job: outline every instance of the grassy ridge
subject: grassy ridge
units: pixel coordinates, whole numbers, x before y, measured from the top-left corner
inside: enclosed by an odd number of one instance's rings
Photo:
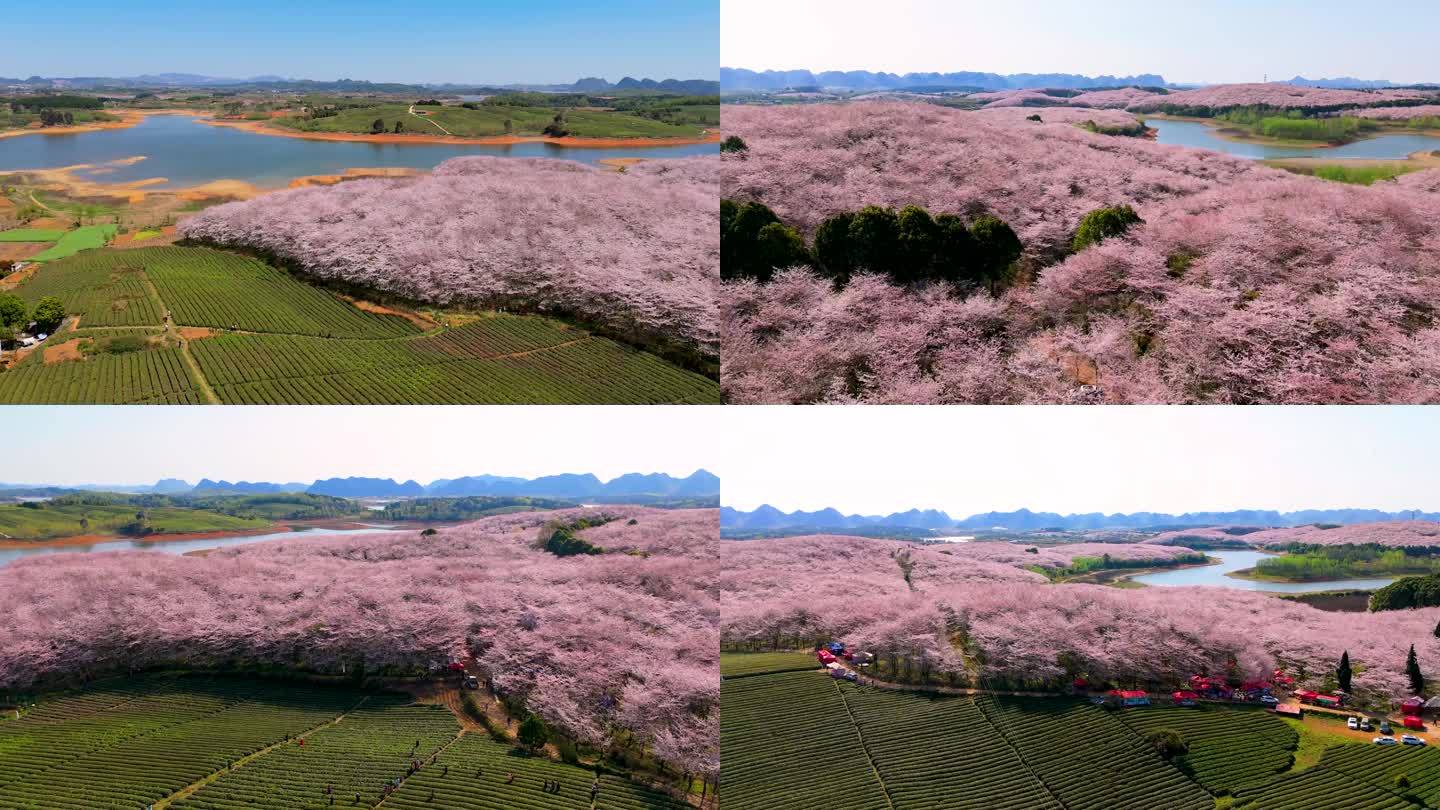
[[[540,136],[561,110],[542,107],[479,106],[478,110],[452,106],[439,107],[429,106],[415,107],[416,111],[428,114],[423,116],[411,115],[409,104],[382,104],[341,110],[334,115],[314,119],[295,117],[275,118],[274,125],[299,131],[371,134],[376,120],[384,121],[385,132],[393,134],[397,121],[403,125],[403,133],[441,135],[447,133],[461,137],[490,137],[511,134],[522,136]],[[699,138],[706,127],[692,122],[705,117],[694,112],[683,117],[686,123],[673,124],[623,112],[598,110],[564,109],[565,127],[571,136],[597,138]]]
[[[796,651],[792,652],[746,653],[732,653],[722,652],[720,656],[720,673],[722,678],[796,671],[811,670],[818,668],[819,664],[813,653]]]
[[[105,535],[118,534],[120,529],[135,523],[138,509],[132,505],[76,504],[39,503],[34,506],[0,504],[0,533],[12,539],[40,540],[88,534]],[[146,522],[154,534],[188,533],[218,531],[242,531],[266,528],[271,525],[269,519],[233,516],[210,511],[171,507],[145,509]]]

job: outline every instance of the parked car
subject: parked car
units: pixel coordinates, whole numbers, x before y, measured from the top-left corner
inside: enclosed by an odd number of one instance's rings
[[[1401,736],[1401,742],[1406,745],[1426,745],[1425,741],[1421,738],[1407,734]]]
[[[1400,744],[1392,737],[1388,737],[1380,736],[1373,739],[1373,744],[1384,746],[1391,746]]]
[[[479,685],[478,678],[473,675],[468,675],[465,677],[464,684],[465,688],[474,690],[479,689]]]
[[[1393,734],[1393,729],[1388,720],[1382,719],[1379,724],[1379,732],[1385,735],[1389,735]]]
[[[1359,730],[1359,722],[1358,718],[1352,716],[1347,719],[1347,727],[1351,730]]]
[[[1264,704],[1274,706],[1280,703],[1279,699],[1269,695],[1267,695],[1260,698],[1260,702]]]
[[[1371,719],[1367,717],[1360,720],[1360,729],[1363,731],[1372,731],[1373,727]]]

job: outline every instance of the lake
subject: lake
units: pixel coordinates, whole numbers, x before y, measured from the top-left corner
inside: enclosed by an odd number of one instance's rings
[[[1440,150],[1440,137],[1420,134],[1388,134],[1335,147],[1299,148],[1236,142],[1219,137],[1217,128],[1200,122],[1147,119],[1147,126],[1158,130],[1158,143],[1206,149],[1252,159],[1304,158],[1367,159],[1403,159],[1418,151]]]
[[[321,141],[257,134],[241,130],[207,125],[185,115],[150,115],[135,127],[65,135],[29,135],[0,139],[0,171],[54,168],[84,164],[98,165],[97,169],[75,173],[77,177],[107,183],[122,183],[161,177],[167,181],[152,188],[187,188],[222,179],[242,180],[261,187],[284,187],[296,176],[341,174],[347,168],[407,168],[427,170],[450,158],[475,155],[564,158],[593,164],[608,158],[666,158],[719,153],[716,143],[631,148],[569,148],[538,142],[504,145],[425,143],[403,144]],[[138,156],[146,158],[132,165],[98,166]]]
[[[279,540],[297,539],[313,536],[346,536],[367,535],[395,531],[395,527],[373,525],[358,529],[339,529],[311,528],[258,535],[171,541],[149,541],[141,539],[120,539],[84,545],[46,546],[18,549],[0,549],[0,568],[19,558],[62,553],[83,553],[134,550],[159,551],[174,554],[185,554],[193,551]]]
[[[1295,593],[1303,593],[1347,589],[1374,590],[1391,583],[1396,578],[1355,579],[1296,583],[1266,582],[1225,576],[1226,573],[1254,567],[1262,559],[1271,555],[1255,551],[1225,550],[1209,550],[1204,553],[1223,561],[1216,565],[1170,570],[1133,577],[1133,581],[1149,586],[1195,586],[1224,587],[1244,590]]]

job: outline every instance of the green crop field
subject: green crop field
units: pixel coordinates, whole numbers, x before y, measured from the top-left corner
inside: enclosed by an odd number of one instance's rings
[[[558,110],[544,107],[488,106],[472,109],[455,106],[436,107],[428,106],[416,107],[416,111],[430,113],[424,116],[410,115],[408,104],[384,104],[366,107],[345,109],[335,115],[316,119],[284,118],[274,120],[274,125],[306,131],[366,134],[371,132],[376,119],[384,122],[387,133],[393,133],[397,121],[403,123],[404,132],[410,134],[453,135],[463,137],[484,137],[506,135],[506,120],[511,122],[511,134],[522,136],[540,136]],[[689,110],[680,123],[674,124],[620,111],[565,109],[566,128],[572,136],[602,138],[697,138],[708,127],[695,123],[709,118],[703,104],[696,109]]]
[[[831,808],[839,796],[845,810],[885,810],[889,805],[883,786],[863,750],[858,732],[849,719],[838,685],[817,673],[795,672],[722,681],[721,744],[723,805],[733,810],[784,808]]]
[[[1327,748],[1320,759],[1319,768],[1332,771],[1375,787],[1399,793],[1428,807],[1440,807],[1440,750],[1428,746],[1422,747],[1399,746],[1388,747],[1360,744],[1347,744]],[[1397,785],[1397,779],[1403,776],[1409,787],[1401,789]]]
[[[819,664],[813,653],[803,652],[736,653],[722,652],[720,656],[720,671],[722,677],[735,677],[782,672],[817,669]]]
[[[1249,709],[1203,705],[1194,707],[1151,707],[1142,711],[1118,712],[1120,719],[1142,736],[1162,728],[1180,732],[1188,746],[1188,752],[1174,761],[1180,768],[1213,793],[1224,793],[1272,779],[1275,774],[1288,770],[1293,763],[1293,753],[1298,743],[1298,733],[1277,717],[1259,708]]]
[[[974,700],[967,698],[934,698],[890,691],[847,687],[841,689],[894,806],[912,808],[932,806],[938,799],[951,808],[1034,810],[1061,810],[1064,806],[1046,785],[1046,772],[1032,769],[1013,746],[1006,744]],[[1140,771],[1150,764],[1130,763]]]
[[[0,807],[15,808],[143,807],[163,799],[250,754],[331,721],[363,698],[353,691],[224,678],[178,677],[144,680],[137,686],[122,686],[47,702],[17,721],[0,724]]]
[[[1015,748],[1030,770],[1039,775],[1052,795],[1067,808],[1159,807],[1204,810],[1213,807],[1213,798],[1172,764],[1165,761],[1111,712],[1082,701],[1058,699],[991,699],[977,701],[989,720]]]
[[[508,810],[522,807],[531,810],[590,810],[590,787],[595,777],[593,772],[543,758],[517,756],[512,748],[477,734],[467,734],[444,751],[438,763],[426,766],[408,780],[384,803],[385,807],[418,810],[440,807],[458,810]],[[599,777],[600,785],[596,806],[608,810],[682,810],[690,806],[664,794],[617,777],[605,775]],[[559,782],[559,793],[547,793],[542,788],[545,781]],[[509,774],[516,776],[513,783],[506,782]]]
[[[740,808],[963,808],[979,810],[1018,808],[1185,808],[1211,810],[1219,797],[1232,795],[1235,809],[1437,806],[1440,795],[1440,751],[1347,744],[1329,748],[1312,771],[1291,772],[1298,734],[1284,721],[1257,708],[1216,705],[1107,709],[1079,699],[950,696],[881,689],[835,681],[818,672],[780,672],[726,677],[722,682],[721,746],[727,804]],[[1152,748],[1146,736],[1159,728],[1180,732],[1189,752],[1166,761]],[[749,654],[726,654],[733,672],[746,673]],[[1395,786],[1402,773],[1410,783],[1404,791]],[[755,662],[753,669],[784,664]]]
[[[87,690],[44,698],[18,720],[0,721],[0,807],[42,810],[93,808],[175,808],[179,810],[285,810],[339,806],[419,808],[589,810],[592,771],[524,754],[482,736],[463,734],[454,716],[442,706],[413,704],[408,696],[338,687],[221,676],[168,674],[108,681]],[[687,805],[643,786],[609,775],[600,778],[599,807],[621,810],[681,810]],[[542,791],[545,779],[562,783],[559,795]],[[386,798],[383,788],[398,777],[402,786]],[[411,775],[410,763],[419,760],[422,768]]]
[[[119,528],[135,521],[138,509],[132,505],[48,503],[41,502],[34,507],[11,504],[0,505],[0,534],[13,539],[45,539],[90,534],[106,535],[115,533]],[[266,528],[271,524],[267,520],[233,516],[205,510],[168,507],[145,509],[147,526],[156,534],[220,531],[241,531]],[[85,520],[87,525],[81,526],[80,520]]]
[[[1316,768],[1287,775],[1261,786],[1237,791],[1231,807],[1240,810],[1315,810],[1319,808],[1333,808],[1337,810],[1412,810],[1423,806],[1390,790],[1353,779],[1337,771],[1325,768]]]
[[[92,250],[46,266],[13,290],[30,304],[47,295],[60,298],[79,326],[54,336],[45,348],[81,339],[81,359],[48,364],[38,349],[0,377],[0,404],[28,403],[443,404],[611,403],[616,404],[719,403],[717,382],[652,355],[555,320],[537,316],[490,314],[456,327],[423,329],[403,317],[366,311],[337,296],[257,260],[209,249],[166,246],[126,250]],[[211,333],[182,340],[172,327],[202,327]]]
[[[53,261],[65,258],[80,252],[103,247],[114,237],[117,231],[117,225],[110,224],[86,226],[64,233],[53,246],[32,258],[33,261]]]
[[[7,231],[0,231],[0,242],[24,242],[47,243],[57,241],[67,233],[63,230],[45,229],[14,229]]]

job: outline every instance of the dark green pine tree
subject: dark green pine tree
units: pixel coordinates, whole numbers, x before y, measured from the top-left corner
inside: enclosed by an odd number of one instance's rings
[[[1351,692],[1352,670],[1347,650],[1343,652],[1336,673],[1338,683],[1341,690],[1347,693]]]
[[[1410,683],[1412,690],[1415,695],[1424,695],[1425,680],[1419,666],[1413,643],[1409,649],[1406,665],[1406,673]]]

